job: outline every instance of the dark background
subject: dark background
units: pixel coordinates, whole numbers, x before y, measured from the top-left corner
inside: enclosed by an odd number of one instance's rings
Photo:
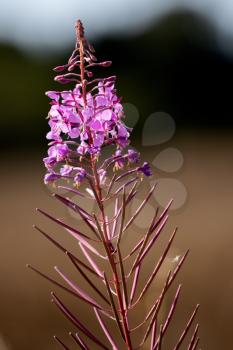
[[[174,118],[177,127],[176,136],[163,147],[173,146],[180,149],[185,159],[185,166],[174,177],[185,183],[190,196],[184,208],[172,213],[172,223],[180,227],[180,235],[175,245],[174,254],[190,247],[192,254],[180,277],[185,287],[177,326],[182,327],[185,315],[196,301],[202,304],[200,315],[202,350],[232,349],[232,293],[233,289],[232,268],[232,210],[233,180],[232,99],[233,57],[220,49],[216,39],[216,28],[207,18],[194,12],[177,10],[149,23],[144,29],[132,35],[111,35],[100,37],[93,43],[100,59],[112,59],[112,68],[104,70],[103,74],[117,74],[118,95],[123,96],[123,102],[133,103],[141,114],[133,134],[133,143],[141,147],[141,130],[146,117],[155,111],[166,111]],[[49,303],[49,286],[36,276],[32,276],[24,267],[28,261],[50,272],[53,266],[62,261],[62,257],[37,235],[33,234],[31,224],[41,222],[44,227],[47,223],[34,213],[34,208],[38,206],[63,216],[68,214],[50,196],[42,182],[44,170],[41,159],[46,152],[46,141],[48,100],[43,92],[61,87],[53,81],[52,67],[66,62],[74,43],[67,43],[61,51],[48,55],[29,54],[9,43],[3,41],[0,45],[1,117],[1,196],[2,228],[0,238],[1,249],[0,262],[0,334],[5,345],[0,345],[0,350],[13,349],[56,349],[50,336],[55,333],[65,336],[70,327]],[[158,153],[161,147],[142,149],[143,158],[149,157],[153,152]],[[165,172],[159,175],[166,177]]]
[[[143,32],[133,36],[116,36],[105,38],[99,38],[95,44],[97,54],[100,59],[110,59],[114,62],[112,68],[102,74],[115,73],[118,77],[118,92],[125,102],[136,103],[141,115],[139,129],[147,116],[154,111],[166,111],[174,117],[179,130],[186,129],[222,130],[232,128],[233,123],[231,112],[231,85],[233,76],[232,59],[219,49],[216,40],[215,28],[206,17],[187,11],[176,11],[149,25]],[[30,144],[36,147],[42,147],[42,135],[47,130],[43,117],[47,115],[48,101],[44,95],[44,91],[60,88],[59,84],[53,82],[54,73],[50,70],[55,66],[66,62],[74,44],[67,45],[62,52],[55,53],[49,57],[36,55],[31,56],[8,44],[1,44],[1,51],[1,110],[4,132],[0,141],[4,147],[26,147]]]

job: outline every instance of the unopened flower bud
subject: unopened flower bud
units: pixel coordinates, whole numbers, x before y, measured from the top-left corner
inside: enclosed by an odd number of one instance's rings
[[[76,66],[76,61],[75,63],[71,65],[68,67],[68,71],[70,72],[74,70]]]
[[[91,78],[93,77],[93,73],[90,71],[86,71],[88,77]]]
[[[100,62],[99,65],[103,67],[107,67],[111,66],[112,62],[113,61],[103,61],[105,62]]]
[[[52,69],[56,72],[60,72],[65,70],[66,66],[67,65],[61,65],[63,66],[58,66]]]
[[[111,76],[109,77],[104,79],[105,82],[112,82],[116,80],[116,76]]]
[[[92,54],[90,54],[90,57],[92,61],[96,62],[97,60],[97,58]]]
[[[142,166],[137,168],[138,172],[140,172],[146,176],[151,176],[152,174],[150,167],[148,162],[144,162]]]
[[[63,84],[69,83],[73,80],[65,78],[63,75],[59,75],[55,77],[54,80],[62,84]]]

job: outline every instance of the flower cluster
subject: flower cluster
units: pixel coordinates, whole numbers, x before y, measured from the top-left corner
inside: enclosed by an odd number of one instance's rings
[[[101,79],[97,79],[87,82],[86,79],[81,78],[82,74],[71,73],[77,65],[82,73],[82,69],[86,69],[83,74],[87,74],[87,77],[92,77],[92,73],[89,69],[93,66],[108,66],[112,63],[108,61],[104,62],[96,63],[96,59],[88,48],[83,53],[87,56],[80,57],[80,52],[76,48],[67,65],[57,67],[53,69],[58,72],[68,69],[69,73],[61,75],[56,76],[55,80],[63,84],[75,81],[75,88],[71,90],[60,91],[49,91],[45,94],[51,99],[51,107],[48,115],[50,130],[47,134],[47,138],[50,142],[48,152],[48,156],[44,159],[44,163],[48,170],[45,176],[45,183],[53,182],[60,178],[72,179],[77,185],[86,177],[87,172],[84,168],[83,162],[79,164],[83,159],[98,158],[103,147],[109,145],[115,145],[116,148],[114,170],[122,169],[127,158],[129,164],[138,163],[139,159],[139,154],[133,150],[128,150],[128,153],[122,156],[122,151],[129,143],[129,138],[131,130],[123,123],[124,115],[123,107],[119,98],[116,93],[115,84],[115,76]],[[136,169],[148,176],[150,175],[149,165],[145,165]],[[85,68],[83,62],[87,63]],[[89,85],[89,91],[86,90]]]
[[[86,98],[87,102],[86,105],[80,90],[80,86],[76,86],[74,90],[60,92],[50,91],[46,95],[52,99],[52,105],[49,114],[49,124],[51,131],[47,134],[47,138],[57,143],[61,143],[65,135],[69,140],[80,138],[80,144],[77,150],[78,155],[83,155],[87,153],[92,154],[98,154],[104,144],[108,144],[115,143],[123,148],[128,144],[129,130],[121,120],[124,115],[122,106],[119,99],[116,95],[114,84],[109,85],[108,83],[98,82],[98,92],[94,95],[88,93]]]

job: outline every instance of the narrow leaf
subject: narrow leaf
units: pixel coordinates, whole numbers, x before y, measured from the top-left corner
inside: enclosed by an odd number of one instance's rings
[[[134,247],[123,259],[123,261],[126,261],[128,259],[139,249],[143,242],[144,238],[142,238]]]
[[[97,227],[99,233],[101,237],[101,239],[103,243],[105,250],[107,254],[107,258],[108,258],[111,265],[112,268],[111,250],[109,249],[108,242],[109,244],[108,237],[105,237],[105,235],[101,228],[97,218],[95,214],[93,214]]]
[[[165,333],[170,323],[176,307],[180,293],[181,287],[181,286],[180,284],[178,288],[172,304],[167,317],[163,327],[163,331],[162,329],[163,334]]]
[[[116,321],[118,326],[118,328],[124,341],[125,341],[125,337],[121,324],[117,310],[115,304],[112,293],[111,294],[111,290],[109,284],[109,283],[105,274],[104,272],[104,277],[106,285],[110,300],[113,312],[115,316]]]
[[[130,305],[132,304],[133,298],[134,298],[137,287],[139,276],[141,265],[140,263],[139,265],[137,265],[136,269],[135,269],[133,282],[131,290],[130,299]]]
[[[86,239],[95,241],[97,241],[90,238],[90,237],[86,235],[74,228],[66,224],[62,221],[59,219],[57,219],[40,209],[37,208],[37,212],[38,211],[51,220],[58,224],[62,226],[69,231],[73,232],[74,233],[79,237],[82,237]]]
[[[160,329],[158,340],[157,347],[153,348],[153,350],[156,349],[156,350],[160,350],[162,346],[162,337],[163,335],[162,334],[163,324],[161,324]]]
[[[34,225],[33,227],[37,230],[45,237],[51,242],[59,249],[63,252],[66,253],[68,253],[76,262],[77,263],[82,266],[86,269],[93,274],[98,277],[102,277],[103,279],[103,276],[100,276],[93,270],[87,265],[84,263],[70,252],[65,249],[64,247],[42,230],[36,226]]]
[[[86,240],[81,237],[76,235],[76,234],[69,230],[67,230],[73,237],[79,241],[79,243],[81,243],[89,250],[96,255],[102,258],[102,259],[106,259],[106,257],[100,254],[98,250],[93,247],[93,245],[89,244]]]
[[[92,304],[92,306],[96,306],[96,305],[91,303],[87,298],[76,290],[75,291],[75,292],[64,286],[52,278],[45,274],[40,271],[34,267],[30,266],[32,265],[28,265],[26,266],[35,272],[39,275],[53,284],[57,286],[63,290],[71,294],[81,300],[89,304]]]
[[[200,340],[200,338],[197,338],[194,345],[193,346],[191,350],[196,350]]]
[[[52,278],[45,274],[40,271],[34,267],[28,264],[27,267],[35,272],[39,275],[53,284],[57,286],[63,290],[71,294],[81,300],[86,301],[80,294],[78,294],[75,292],[64,286]]]
[[[69,335],[70,333],[70,335],[78,346],[79,346],[80,349],[85,350],[90,350],[84,342],[79,335],[75,334],[75,335],[70,332]]]
[[[179,349],[192,324],[194,320],[198,310],[199,306],[199,303],[195,308],[188,322],[177,343],[173,349],[174,350],[175,350]]]
[[[110,303],[106,297],[104,295],[96,286],[92,281],[84,272],[72,257],[68,252],[67,254],[73,264],[76,268],[86,281],[104,301],[109,305],[110,305]]]
[[[105,215],[105,223],[107,236],[109,241],[111,240],[110,232],[109,225],[109,219],[107,215]]]
[[[136,178],[133,180],[136,181],[134,184],[131,189],[126,199],[126,205],[130,204],[129,203],[134,197],[138,191],[136,190],[135,189],[138,184],[138,181],[135,180],[139,180]]]
[[[138,178],[137,177],[133,177],[135,178],[129,180],[123,184],[114,192],[113,196],[116,196],[117,195],[131,184],[135,182],[136,182],[137,185],[137,182]]]
[[[89,183],[93,192],[95,198],[98,205],[101,210],[103,206],[101,201],[100,200],[100,199],[97,193],[94,185],[90,179],[89,178]]]
[[[79,243],[79,245],[83,253],[87,260],[98,275],[99,276],[102,278],[103,278],[103,273],[100,269],[97,264],[94,260],[90,255],[82,243]]]
[[[66,205],[74,211],[79,214],[82,219],[95,235],[99,240],[100,238],[98,234],[93,226],[93,219],[91,215],[89,214],[83,209],[77,205],[77,204],[70,200],[57,194],[53,195],[60,201]]]
[[[141,204],[137,209],[134,214],[129,220],[126,224],[123,230],[123,232],[131,225],[136,218],[147,203],[152,195],[154,190],[156,186],[156,183],[151,189],[147,195],[146,197]]]
[[[59,185],[58,187],[59,189],[63,189],[75,194],[80,196],[84,198],[90,199],[94,199],[92,197],[88,196],[85,194],[73,188],[67,187],[68,186],[63,186]]]
[[[115,181],[116,182],[120,181],[121,179],[136,172],[137,170],[137,168],[131,170],[129,170],[118,176]]]
[[[173,198],[172,200],[170,200],[168,204],[163,211],[156,222],[155,223],[153,229],[154,230],[155,230],[167,214],[173,202]]]
[[[71,349],[67,347],[63,342],[64,341],[62,341],[56,336],[54,336],[55,341],[64,349],[66,350],[70,350]]]
[[[156,299],[156,300],[153,304],[146,316],[142,322],[136,326],[132,328],[131,329],[130,331],[132,332],[137,330],[145,324],[151,316],[155,310],[158,304],[159,300],[160,299]]]
[[[116,176],[116,174],[114,174],[112,178],[108,187],[108,188],[105,198],[106,199],[110,193],[115,182]]]
[[[119,349],[114,341],[114,340],[106,326],[106,325],[100,315],[97,309],[95,308],[94,307],[94,311],[96,315],[98,321],[106,337],[111,345],[113,350],[119,350]]]
[[[67,284],[78,294],[89,304],[99,309],[103,309],[102,308],[98,303],[79,287],[70,279],[56,266],[54,268],[56,272],[60,275]]]
[[[173,273],[170,278],[169,283],[169,287],[171,284],[174,280],[181,268],[189,252],[189,250],[187,250],[187,251],[180,260],[175,269]]]
[[[148,279],[137,300],[135,303],[136,304],[141,300],[150,286],[158,272],[161,266],[164,261],[167,254],[174,239],[177,230],[175,229],[168,243],[168,244],[160,258],[152,273]],[[170,285],[170,280],[169,283]]]
[[[125,186],[123,190],[122,207],[122,212],[120,225],[117,241],[117,245],[119,245],[119,243],[120,243],[123,232],[123,228],[125,219],[125,203],[126,205],[125,200],[126,200],[125,191]]]
[[[82,215],[89,219],[91,221],[93,221],[93,219],[89,213],[78,205],[78,204],[70,200],[69,198],[61,196],[62,195],[57,194],[53,194],[54,197],[70,208],[75,211],[79,213],[80,211],[82,214]]]
[[[153,246],[159,237],[165,226],[167,222],[168,218],[168,216],[165,216],[164,219],[161,224],[152,240],[151,240],[147,246],[144,250],[139,259],[138,263],[141,263],[142,261],[149,252],[150,250]],[[175,232],[178,230],[176,228]],[[175,235],[175,233],[173,234]]]
[[[188,344],[188,349],[186,350],[192,350],[196,340],[197,332],[198,334],[199,325],[197,324],[195,328],[194,332],[190,341],[189,346]]]
[[[122,260],[122,258],[119,245],[117,246],[117,250],[119,258],[120,266],[121,276],[123,287],[124,295],[124,299],[126,307],[127,310],[128,306],[128,295],[126,282],[124,268]]]
[[[169,273],[166,279],[165,284],[156,304],[156,305],[152,319],[150,321],[145,333],[142,343],[142,345],[144,344],[152,328],[153,324],[157,317],[164,299],[165,296],[168,289],[168,285],[170,276],[170,270]],[[152,309],[151,311],[153,312]]]
[[[155,319],[152,327],[151,342],[150,346],[150,350],[153,350],[154,344],[155,346],[156,336],[157,320],[158,319]]]
[[[111,237],[112,239],[115,235],[116,230],[118,221],[118,215],[117,215],[119,211],[118,210],[118,202],[119,202],[118,198],[116,198],[115,203],[114,215],[114,219],[111,232]]]
[[[64,315],[83,333],[88,337],[96,344],[102,348],[102,349],[109,350],[91,331],[84,326],[82,322],[77,319],[71,311],[67,309],[67,308],[57,296],[53,293],[52,294],[53,299],[52,300]]]
[[[140,247],[140,249],[137,255],[133,264],[130,272],[129,275],[131,275],[137,264],[141,256],[141,254],[146,246],[147,243],[149,239],[150,235],[151,234],[155,219],[156,219],[158,212],[158,208],[155,213],[151,223],[148,230],[147,231],[145,235],[142,243]]]

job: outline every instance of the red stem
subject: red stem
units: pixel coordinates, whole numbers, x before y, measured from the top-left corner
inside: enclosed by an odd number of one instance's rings
[[[109,257],[109,261],[113,272],[113,280],[117,296],[118,303],[120,311],[124,332],[126,345],[128,350],[133,350],[128,324],[127,315],[127,311],[124,306],[120,283],[114,254],[117,252],[112,253],[110,246],[110,242],[107,233],[106,221],[101,188],[98,174],[96,164],[97,160],[92,154],[90,158],[92,170],[95,182],[94,186],[99,199],[101,215],[103,224],[104,245]],[[82,24],[79,20],[76,27],[77,29],[77,38],[79,46],[80,56],[80,71],[81,75],[82,95],[84,102],[84,106],[87,106],[86,91],[85,75],[84,52],[84,32]],[[89,135],[90,143],[92,143],[92,136],[90,130],[88,130]]]

